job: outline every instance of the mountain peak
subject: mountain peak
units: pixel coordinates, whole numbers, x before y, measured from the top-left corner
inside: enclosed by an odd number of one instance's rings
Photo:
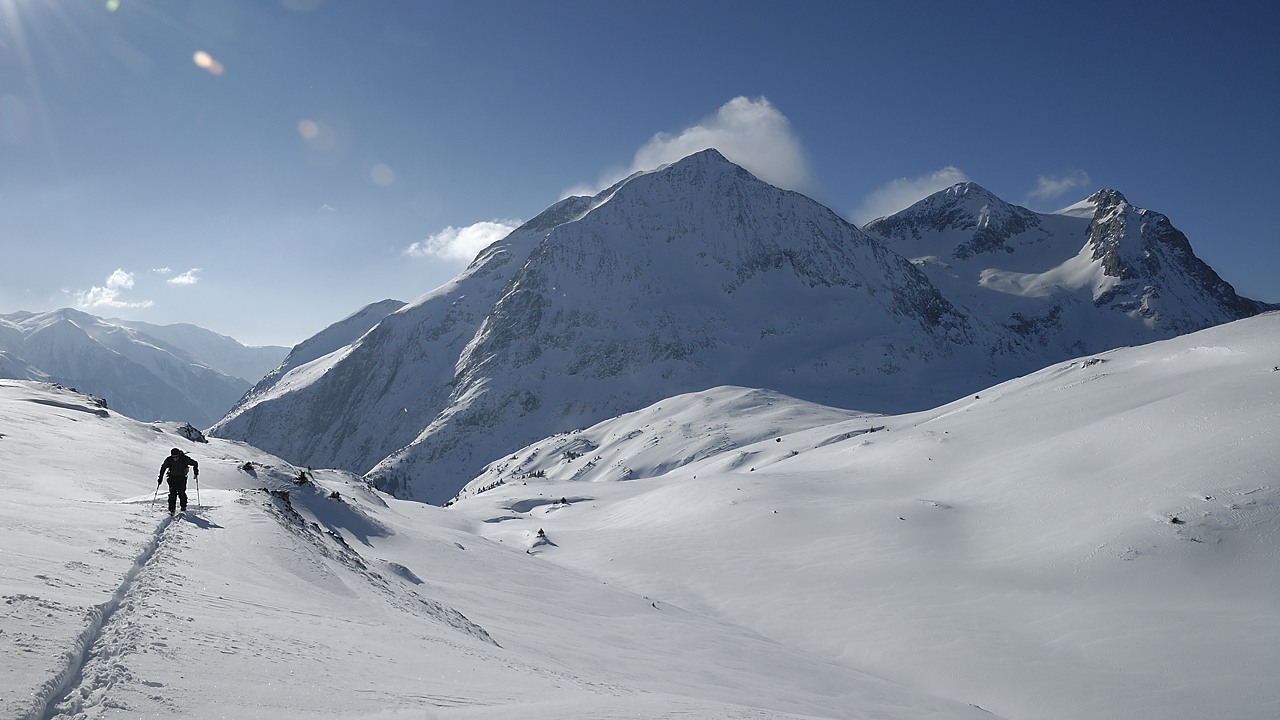
[[[1008,203],[976,183],[967,180],[934,193],[897,214],[871,221],[863,229],[887,240],[894,248],[913,257],[925,255],[949,256],[958,260],[998,251],[1008,251],[1007,242],[1010,238],[1040,225],[1040,217],[1030,210]],[[926,235],[956,234],[963,234],[966,239],[958,245],[946,248],[925,248],[923,241]]]
[[[1264,304],[1239,296],[1233,288],[1195,254],[1187,237],[1164,214],[1131,205],[1120,192],[1105,188],[1091,195],[1086,202],[1095,206],[1088,230],[1088,248],[1107,279],[1105,290],[1095,298],[1095,305],[1108,305],[1163,329],[1170,334],[1181,334],[1255,314],[1266,309]]]
[[[745,176],[757,179],[750,172],[729,160],[715,148],[708,148],[687,156],[675,162],[661,166],[648,173],[639,173],[634,177],[654,176],[701,185],[707,177],[729,174]],[[620,186],[628,184],[625,180]]]
[[[1002,204],[1007,204],[993,193],[977,183],[970,181],[964,181],[951,186],[934,194],[944,196],[953,196],[960,198],[990,200],[994,200]]]
[[[709,147],[705,149],[691,154],[669,165],[711,164],[730,165],[736,165],[730,161],[714,147]]]
[[[709,148],[653,171],[633,176],[595,197],[565,200],[535,223],[527,223],[491,249],[484,269],[477,266],[441,291],[382,321],[358,342],[294,373],[278,393],[264,388],[214,430],[216,437],[248,437],[314,465],[356,469],[385,489],[430,502],[446,502],[490,460],[545,436],[589,425],[675,394],[725,384],[772,389],[805,399],[848,405],[922,406],[910,393],[889,392],[883,378],[906,381],[930,358],[986,352],[973,346],[974,329],[910,262],[877,244],[830,209],[801,194],[774,187]],[[931,390],[930,402],[968,391],[968,386]],[[859,329],[868,339],[845,343]]]
[[[1120,192],[1114,189],[1104,188],[1094,193],[1087,198],[1087,202],[1092,203],[1100,208],[1109,209],[1124,204],[1128,204],[1126,197]]]
[[[721,385],[768,388],[801,399],[868,410],[917,409],[1063,358],[1168,335],[1165,326],[1151,327],[1134,315],[1096,309],[1100,291],[1089,282],[1104,273],[1082,247],[1090,220],[1042,215],[1006,202],[974,182],[956,183],[896,215],[868,224],[881,243],[806,196],[765,183],[712,148],[650,171],[634,174],[592,197],[567,198],[490,247],[457,279],[381,320],[360,338],[264,386],[214,429],[214,436],[244,439],[296,462],[358,471],[383,490],[429,502],[446,502],[488,463],[540,438],[586,426],[676,394]],[[1188,293],[1170,293],[1170,305],[1187,304]]]
[[[530,234],[548,231],[555,227],[580,219],[588,213],[608,201],[620,189],[640,177],[662,174],[691,177],[700,177],[712,169],[722,170],[732,168],[736,171],[747,172],[726,158],[716,148],[707,148],[674,162],[662,165],[652,170],[635,172],[592,196],[571,196],[554,204],[517,229]],[[477,257],[476,262],[480,263],[486,252]],[[500,241],[491,246],[495,248],[505,241]]]

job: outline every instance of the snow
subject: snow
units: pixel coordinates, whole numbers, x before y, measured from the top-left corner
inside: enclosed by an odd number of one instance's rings
[[[184,420],[204,427],[223,415],[262,373],[280,361],[286,348],[247,348],[232,339],[189,325],[156,326],[144,323],[99,318],[77,310],[67,308],[43,313],[19,312],[0,317],[0,378],[51,380],[111,399],[115,408],[138,418]]]
[[[1065,361],[923,413],[880,417],[830,409],[756,389],[722,388],[681,396],[496,459],[457,502],[446,509],[389,498],[344,471],[316,470],[299,486],[299,469],[240,442],[187,442],[172,425],[131,421],[72,391],[25,381],[0,381],[0,718],[55,718],[530,718],[1006,718],[1019,720],[1216,718],[1240,720],[1280,716],[1280,462],[1280,312],[1174,339]],[[170,521],[153,480],[173,445],[200,460],[199,509]]]
[[[1098,223],[1089,218],[1041,214],[1005,202],[973,183],[955,185],[861,231],[818,202],[766,184],[710,148],[653,172],[639,173],[593,198],[568,197],[492,245],[452,282],[389,314],[361,312],[360,334],[328,329],[303,345],[208,432],[253,443],[290,461],[356,471],[398,497],[445,504],[491,462],[550,435],[578,429],[675,395],[725,385],[766,388],[807,400],[855,410],[894,413],[922,410],[1073,356],[1163,339],[1254,314],[1264,308],[1240,296],[1191,252],[1188,240],[1161,215],[1130,207],[1116,190],[1094,193]]]
[[[1055,294],[1087,287],[1091,289],[1092,296],[1095,300],[1120,282],[1119,278],[1106,275],[1102,266],[1094,261],[1091,248],[1085,244],[1074,257],[1044,272],[1034,273],[1023,273],[1004,271],[989,267],[980,272],[979,287],[1023,297],[1049,297]]]
[[[1097,211],[1097,203],[1092,199],[1086,199],[1074,203],[1056,211],[1053,214],[1079,218],[1092,219]]]

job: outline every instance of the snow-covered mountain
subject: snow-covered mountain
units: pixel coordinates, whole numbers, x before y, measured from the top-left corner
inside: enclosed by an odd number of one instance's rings
[[[261,384],[212,430],[222,437],[245,439],[295,462],[367,473],[382,489],[428,502],[443,503],[491,461],[540,438],[629,412],[671,395],[725,385],[768,389],[827,405],[883,412],[923,409],[1068,357],[1177,334],[1255,312],[1261,307],[1239,298],[1211,313],[1224,296],[1185,282],[1163,299],[1124,311],[1138,289],[1132,273],[1106,286],[1107,303],[1077,303],[1056,312],[1022,294],[1003,305],[977,296],[988,291],[977,279],[937,280],[905,258],[919,255],[861,231],[810,198],[765,184],[712,149],[652,172],[636,174],[592,198],[567,198],[487,249],[454,281],[387,316],[358,340]],[[985,229],[998,220],[999,231],[977,233],[965,257],[982,256],[1007,241],[1055,247],[1035,256],[1048,262],[1063,245],[1104,248],[1095,264],[1106,272],[1113,244],[1129,259],[1147,236],[1120,221],[1096,224],[1064,214],[1062,234],[1026,236],[1038,215],[1000,203],[1000,214],[987,210]],[[930,240],[932,229],[964,225],[959,211],[940,214],[955,220],[946,225],[917,206],[904,215],[900,229],[875,224],[878,233]],[[1022,272],[1036,270],[1028,251]]]
[[[152,338],[158,339],[196,359],[202,364],[227,375],[255,383],[280,365],[281,361],[290,350],[281,346],[245,346],[233,338],[219,334],[198,326],[184,323],[165,325],[159,325],[130,320],[112,319],[107,322],[121,325],[138,331]]]
[[[239,400],[261,374],[246,377],[240,373],[264,373],[285,357],[286,347],[245,347],[232,339],[191,325],[158,326],[134,321],[108,320],[69,308],[42,313],[20,312],[0,316],[0,377],[41,380],[64,384],[106,399],[113,409],[140,420],[180,420],[203,428],[212,424]]]
[[[1267,306],[1240,296],[1192,251],[1189,240],[1162,214],[1133,206],[1116,190],[1102,190],[1056,213],[1044,214],[1011,205],[974,183],[966,182],[938,192],[895,215],[868,223],[863,229],[918,265],[948,299],[972,313],[995,319],[1011,331],[1005,342],[1038,344],[1069,355],[1170,337],[1256,314]]]
[[[0,381],[0,600],[0,716],[25,720],[124,716],[146,718],[531,720],[664,718],[763,719],[1253,720],[1280,716],[1280,474],[1280,312],[1168,340],[1064,361],[936,408],[906,415],[866,416],[747,388],[715,388],[683,396],[515,451],[492,466],[448,509],[398,500],[341,471],[317,470],[298,485],[300,469],[241,442],[191,443],[172,424],[139,424],[70,391],[30,382]],[[156,468],[174,445],[199,459],[198,511],[172,521],[153,497]]]
[[[404,307],[406,303],[397,300],[387,299],[367,306],[338,322],[331,325],[293,348],[283,360],[262,374],[253,392],[269,388],[282,376],[297,367],[304,365],[353,343],[388,315]]]

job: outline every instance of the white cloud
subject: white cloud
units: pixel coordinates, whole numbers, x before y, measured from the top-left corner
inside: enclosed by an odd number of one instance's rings
[[[1030,203],[1042,203],[1054,200],[1066,193],[1077,188],[1086,187],[1092,182],[1087,173],[1081,170],[1075,170],[1064,176],[1057,177],[1041,175],[1038,179],[1036,187],[1027,194],[1026,201]]]
[[[166,266],[165,267],[155,268],[152,269],[151,272],[167,275],[171,273],[172,269]]]
[[[117,269],[107,278],[104,286],[95,286],[83,291],[76,291],[72,293],[77,307],[85,310],[102,307],[113,308],[143,308],[152,306],[152,301],[141,301],[133,302],[120,299],[121,293],[133,288],[135,283],[133,274],[122,269]]]
[[[171,284],[178,285],[195,285],[199,280],[198,273],[201,273],[201,268],[194,268],[169,278],[165,281]]]
[[[447,260],[469,262],[484,248],[503,238],[524,221],[507,219],[503,220],[482,221],[465,227],[449,226],[426,238],[407,247],[404,252],[411,257],[435,257]]]
[[[630,168],[607,171],[596,186],[584,183],[567,190],[564,195],[592,195],[637,171],[649,171],[709,148],[714,148],[731,161],[745,168],[761,179],[779,187],[805,192],[811,191],[814,185],[803,150],[786,117],[764,97],[752,99],[740,96],[724,104],[715,115],[675,134],[658,133],[636,152]]]
[[[860,206],[852,214],[853,221],[860,226],[872,220],[898,212],[931,194],[956,184],[969,181],[968,175],[954,166],[947,166],[929,174],[913,178],[898,178],[867,195]]]

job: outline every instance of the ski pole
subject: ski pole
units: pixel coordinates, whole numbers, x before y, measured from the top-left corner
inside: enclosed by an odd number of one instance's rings
[[[153,495],[152,507],[154,507],[155,502],[158,496],[158,491],[159,485],[158,483],[156,489]]]
[[[195,479],[196,488],[197,502],[197,506],[201,505],[199,489],[198,474],[196,474],[194,479]]]

